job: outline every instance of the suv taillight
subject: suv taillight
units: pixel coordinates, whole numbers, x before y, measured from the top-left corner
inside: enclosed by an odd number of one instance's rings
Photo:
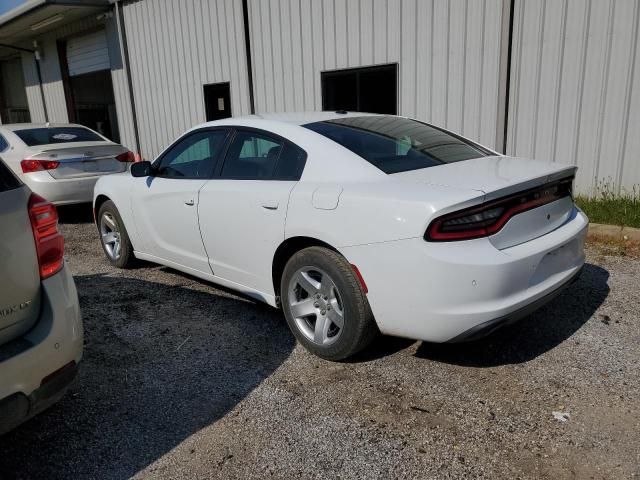
[[[573,178],[568,178],[529,190],[478,206],[465,209],[441,216],[432,221],[424,236],[425,240],[435,242],[466,240],[484,237],[497,233],[512,217],[516,215],[567,196],[571,196]]]
[[[53,275],[61,270],[63,265],[64,243],[64,239],[58,229],[58,216],[57,211],[54,205],[33,192],[29,198],[28,210],[34,237],[38,259],[40,275],[41,279],[45,279]]]
[[[60,162],[56,161],[45,160],[29,159],[25,159],[21,161],[21,166],[23,173],[30,173],[38,171],[49,170],[56,169],[59,165]]]
[[[135,158],[134,154],[130,151],[126,151],[126,152],[120,154],[115,157],[117,161],[124,162],[134,162]]]

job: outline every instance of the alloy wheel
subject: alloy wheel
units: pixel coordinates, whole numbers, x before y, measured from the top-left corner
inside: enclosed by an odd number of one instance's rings
[[[327,273],[316,267],[310,267],[299,268],[292,277],[289,283],[287,296],[289,309],[297,327],[304,336],[316,344],[326,346],[335,342],[339,337],[344,326],[344,305],[339,291],[335,283]]]
[[[108,212],[104,212],[100,220],[100,228],[101,240],[108,256],[113,260],[117,260],[121,254],[121,236],[116,219],[112,213]]]

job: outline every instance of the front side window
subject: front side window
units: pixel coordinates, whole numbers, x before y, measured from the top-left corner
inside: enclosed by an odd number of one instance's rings
[[[387,174],[409,171],[491,155],[491,152],[478,145],[440,129],[414,120],[394,116],[372,115],[373,116],[350,117],[308,124],[303,126],[332,140],[355,153]]]
[[[227,130],[206,130],[190,134],[178,142],[153,165],[158,177],[188,179],[210,178],[215,166],[216,160],[225,143],[228,132]]]
[[[16,130],[13,132],[28,146],[34,146],[52,144],[69,143],[86,142],[105,141],[103,138],[90,130],[82,127],[44,127],[42,128],[35,128]]]
[[[272,178],[277,162],[284,144],[284,142],[260,133],[245,131],[238,131],[229,147],[221,173],[222,178],[235,179],[268,179]]]

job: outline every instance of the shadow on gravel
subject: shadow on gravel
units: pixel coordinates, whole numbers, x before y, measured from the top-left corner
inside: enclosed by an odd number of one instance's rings
[[[130,477],[167,453],[197,431],[220,420],[287,359],[294,347],[294,340],[278,312],[245,300],[214,294],[203,284],[184,285],[189,279],[176,285],[167,285],[119,276],[89,275],[75,277],[85,323],[85,354],[77,381],[59,404],[0,439],[0,478],[105,478],[122,479]],[[219,455],[215,448],[209,455]]]
[[[93,223],[92,203],[84,203],[82,204],[77,204],[57,207],[60,223],[65,224],[70,224]]]
[[[609,276],[608,271],[596,265],[586,264],[578,282],[567,288],[561,295],[532,315],[510,326],[505,327],[485,338],[474,342],[454,344],[436,344],[424,342],[417,350],[416,356],[431,360],[463,366],[486,367],[527,362],[552,349],[569,338],[587,322],[606,298],[609,292],[607,283]]]

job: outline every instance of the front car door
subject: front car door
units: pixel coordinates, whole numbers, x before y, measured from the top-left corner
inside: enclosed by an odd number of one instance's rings
[[[143,243],[140,250],[144,253],[153,257],[152,260],[196,274],[203,273],[210,276],[211,271],[198,226],[198,195],[201,188],[213,174],[218,159],[226,144],[230,129],[204,129],[188,133],[177,141],[153,163],[153,176],[135,179],[132,195],[132,208],[136,223],[139,227]]]
[[[285,221],[290,193],[301,174],[306,160],[306,152],[284,139],[261,130],[237,128],[227,150],[224,161],[217,169],[218,174],[201,189],[199,207],[200,229],[214,275],[238,285],[270,295],[274,294],[271,274],[273,254],[284,238]]]

